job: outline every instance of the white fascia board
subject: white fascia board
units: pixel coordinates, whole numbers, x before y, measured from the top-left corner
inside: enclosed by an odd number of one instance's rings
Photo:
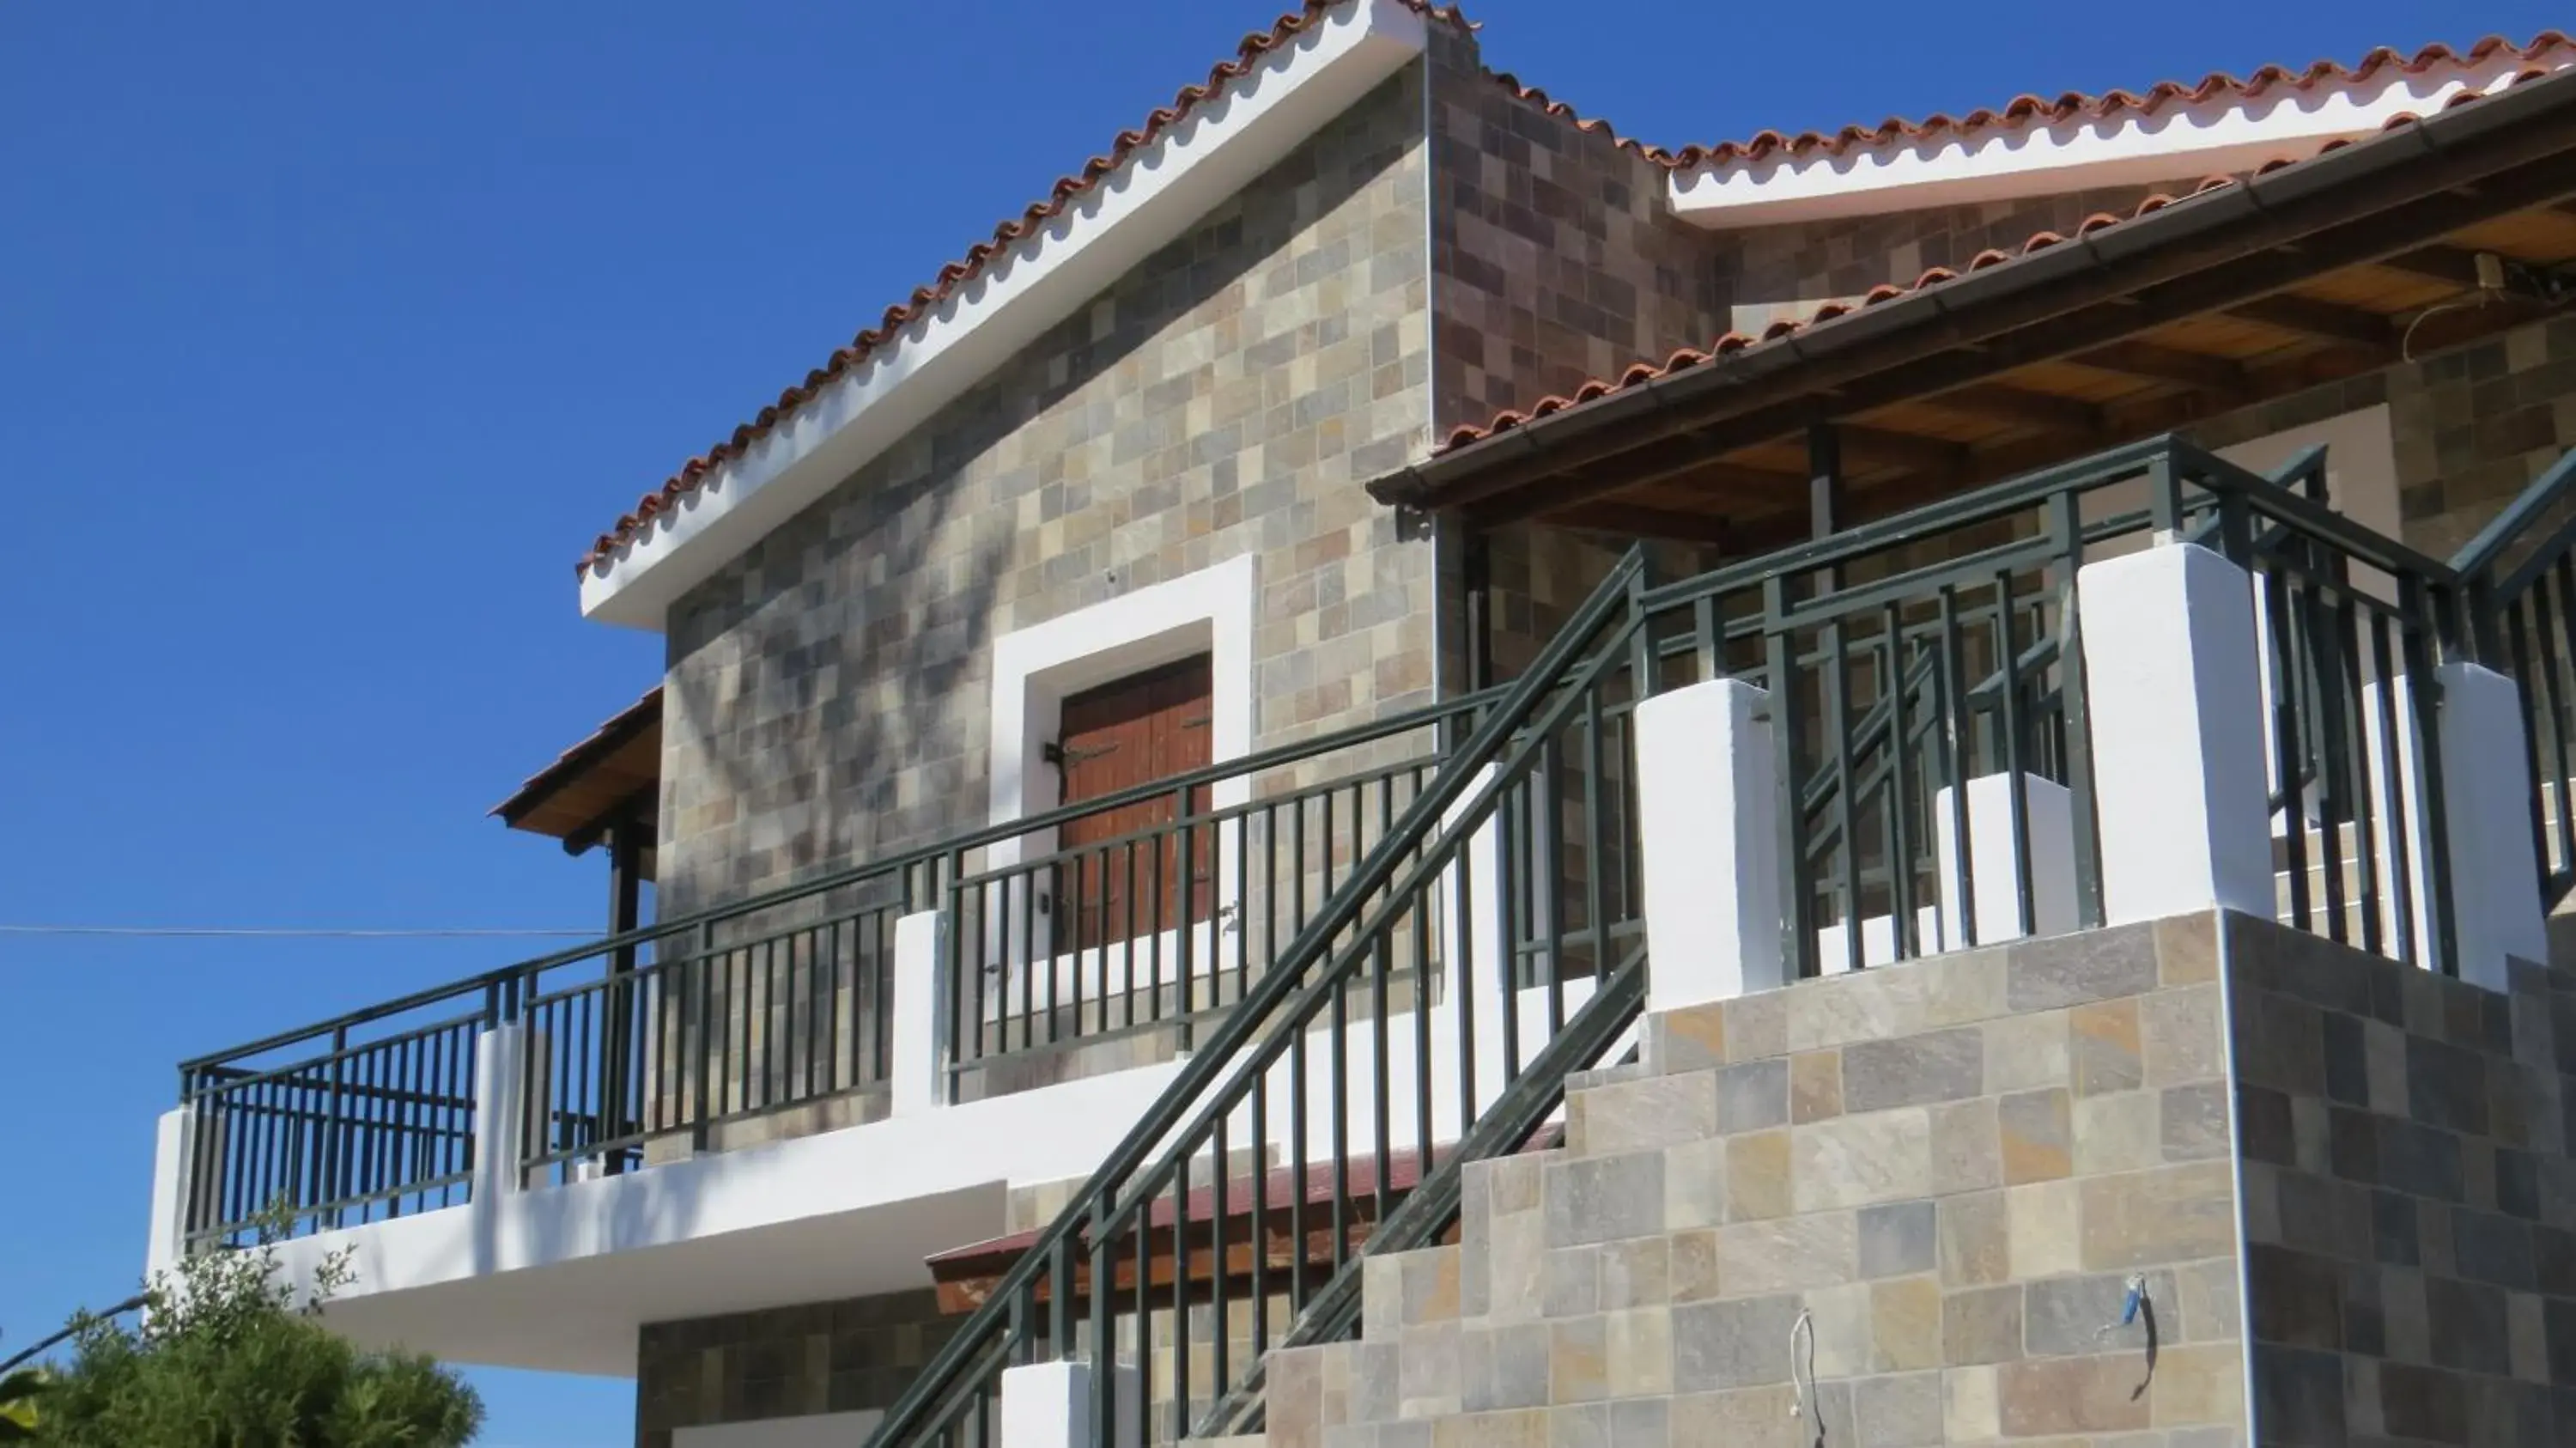
[[[2431,115],[2464,91],[2485,92],[2536,65],[2557,70],[2570,62],[2558,52],[2537,62],[2508,48],[2475,65],[2448,65],[2412,75],[2392,64],[2363,81],[2329,81],[2302,88],[2279,84],[2258,98],[2228,92],[2197,105],[2170,103],[2149,116],[2126,109],[2109,118],[2078,118],[2051,125],[1999,126],[1798,156],[1780,150],[1756,160],[1709,161],[1671,173],[1668,197],[1677,216],[1711,230],[1794,223],[2120,187],[2246,171],[2280,157],[2304,157],[2329,140],[2373,135],[2399,114]]]
[[[588,618],[659,632],[675,599],[843,480],[1254,180],[1423,51],[1425,17],[1399,0],[1346,0],[1096,183],[1038,232],[1013,244],[936,308],[796,410],[740,456],[721,464],[608,559],[593,563],[581,577],[581,608]]]

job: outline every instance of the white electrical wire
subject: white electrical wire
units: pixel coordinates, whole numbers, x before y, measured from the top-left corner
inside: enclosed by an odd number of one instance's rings
[[[2414,360],[2412,346],[2417,329],[2436,315],[2485,306],[2500,296],[2500,292],[2482,289],[2472,296],[2436,304],[2416,316],[2401,335],[2401,361],[2410,363]]]

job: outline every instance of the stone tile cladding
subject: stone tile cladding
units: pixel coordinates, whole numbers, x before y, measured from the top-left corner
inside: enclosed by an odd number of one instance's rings
[[[958,1319],[940,1317],[929,1289],[650,1325],[640,1332],[637,1371],[637,1448],[670,1448],[677,1428],[890,1407],[917,1371],[945,1344]]]
[[[2240,921],[2230,1000],[2234,1024],[2258,1426],[2265,1444],[2459,1444],[2519,1448],[2576,1441],[2576,1170],[2566,1105],[2576,1062],[2576,973],[2515,962],[2509,995],[2490,992],[2276,928]]]
[[[1711,236],[1671,214],[1664,168],[1524,99],[1483,71],[1473,38],[1435,27],[1430,50],[1434,366],[1433,405],[1437,435],[1553,393],[1569,393],[1588,378],[1615,374],[1642,357],[1662,358],[1683,345],[1704,346],[1726,328]]]
[[[2576,445],[2576,317],[2530,323],[2481,342],[2305,391],[2195,424],[2191,435],[2212,447],[2223,447],[2382,403],[2389,405],[2405,543],[2436,557],[2449,558],[2530,482]]]
[[[2211,1448],[2243,1442],[2243,1374],[2236,1292],[2237,1220],[2227,1128],[2224,1032],[2211,918],[2198,917],[1939,958],[1652,1018],[1643,1067],[1598,1074],[1569,1090],[1567,1148],[1469,1168],[1459,1245],[1390,1256],[1367,1265],[1363,1339],[1274,1356],[1267,1439],[1274,1448],[1488,1445],[1731,1448],[1826,1444],[2050,1443],[2065,1448]],[[1791,1330],[1802,1308],[1813,1315],[1815,1385],[1804,1419],[1793,1417]],[[2144,1326],[2115,1329],[2131,1273],[2145,1275],[2156,1337],[2152,1375]]]
[[[2126,216],[2151,194],[2189,195],[2201,177],[2137,186],[2127,186],[1826,221],[1764,226],[1715,233],[1718,314],[1736,330],[1757,335],[1773,321],[1804,320],[1828,302],[1855,302],[1879,285],[1909,287],[1934,267],[1960,268],[1984,250],[2018,253],[2040,231],[2071,235],[2085,218],[2097,212]]]
[[[676,605],[670,618],[660,895],[664,915],[770,888],[983,821],[992,638],[1249,551],[1260,560],[1257,743],[1267,745],[1431,699],[1431,545],[1397,539],[1395,522],[1358,485],[1425,446],[1430,378],[1422,70],[1416,66],[1386,83],[1193,230]]]

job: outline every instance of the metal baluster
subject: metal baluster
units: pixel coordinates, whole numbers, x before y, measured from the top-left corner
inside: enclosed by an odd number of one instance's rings
[[[2279,564],[2262,571],[2258,580],[2265,606],[2268,664],[2266,676],[2275,726],[2274,769],[2284,806],[2291,921],[2300,930],[2311,927],[2302,761],[2304,755],[2295,700],[2295,684],[2289,592]]]
[[[2089,930],[2104,924],[2096,793],[2093,776],[2088,688],[2081,634],[2079,575],[2084,562],[2084,536],[2080,500],[2070,492],[2057,497],[2054,518],[2061,573],[2058,606],[2058,663],[2060,708],[2065,749],[2061,772],[2069,797],[2074,850],[2072,876],[2078,925]]]
[[[1889,762],[1887,794],[1882,819],[1890,886],[1893,957],[1904,961],[1924,954],[1916,917],[1913,834],[1911,829],[1912,783],[1908,768],[1909,741],[1907,735],[1905,662],[1902,650],[1903,628],[1900,606],[1892,602],[1884,607],[1884,654],[1887,661],[1886,701]]]
[[[2015,869],[2017,929],[2025,937],[2036,933],[2031,861],[2027,777],[2027,717],[2020,660],[2021,650],[2014,622],[2012,574],[2001,569],[1994,575],[1995,613],[2004,717],[2003,744]]]

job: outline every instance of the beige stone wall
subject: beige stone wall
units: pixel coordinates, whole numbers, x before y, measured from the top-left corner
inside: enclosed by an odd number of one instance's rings
[[[1430,367],[1421,70],[1394,78],[1158,256],[675,606],[670,621],[660,892],[666,915],[768,889],[982,822],[985,813],[991,640],[997,635],[1246,553],[1259,559],[1257,740],[1264,744],[1428,701],[1432,693],[1430,544],[1405,540],[1358,484],[1425,445]]]
[[[1268,1444],[1280,1448],[1432,1442],[1810,1448],[1821,1423],[1827,1444],[2116,1443],[2126,1448],[2210,1448],[2243,1441],[2243,1380],[2224,1034],[2212,921],[2205,917],[2010,946],[1818,981],[1650,1020],[1646,1062],[1571,1091],[1566,1149],[1474,1165],[1466,1175],[1460,1244],[1371,1262],[1361,1340],[1273,1359]],[[1793,1417],[1791,1330],[1804,1310],[1816,1333],[1808,1417]],[[2115,1329],[2131,1274],[2144,1276],[2155,1327]]]

